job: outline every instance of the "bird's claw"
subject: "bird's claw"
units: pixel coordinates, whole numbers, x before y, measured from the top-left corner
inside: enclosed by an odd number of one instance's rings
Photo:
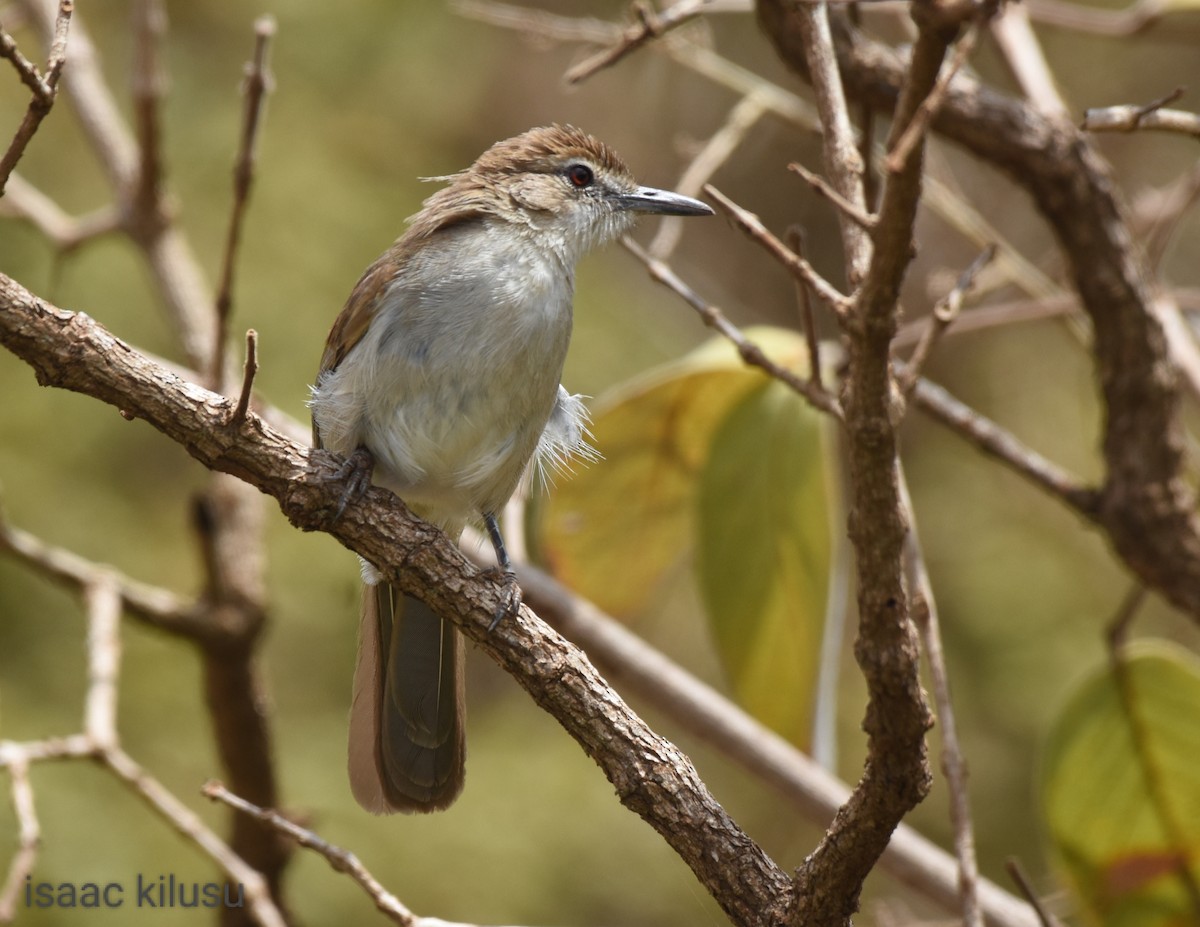
[[[518,613],[522,603],[522,594],[514,572],[510,569],[503,570],[497,567],[484,572],[501,583],[502,590],[502,603],[497,609],[488,628],[489,632],[493,631],[505,617],[514,616]]]
[[[345,484],[336,510],[333,517],[334,522],[340,520],[349,505],[360,500],[371,486],[374,463],[373,455],[366,447],[360,446],[346,458],[333,478]]]

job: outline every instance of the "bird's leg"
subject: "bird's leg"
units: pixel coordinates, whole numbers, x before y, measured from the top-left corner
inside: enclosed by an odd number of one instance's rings
[[[361,445],[346,458],[333,478],[345,484],[333,519],[334,523],[341,518],[348,505],[361,499],[370,487],[375,463],[373,455],[369,449]]]
[[[506,550],[497,519],[494,513],[484,512],[483,517],[488,534],[496,555],[497,567],[492,571],[502,583],[505,600],[504,604],[497,610],[489,627],[490,632],[508,615],[517,613],[521,604],[521,590],[517,583],[515,572]]]

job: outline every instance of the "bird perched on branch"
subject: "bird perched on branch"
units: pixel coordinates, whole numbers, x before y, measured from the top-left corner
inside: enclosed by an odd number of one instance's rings
[[[491,146],[469,169],[440,179],[448,184],[428,198],[403,235],[361,277],[329,334],[311,401],[315,445],[348,456],[349,488],[363,490],[370,481],[395,491],[413,512],[457,538],[467,523],[479,517],[486,525],[515,610],[520,597],[496,519],[534,456],[553,462],[582,447],[586,421],[582,402],[559,385],[571,333],[574,267],[584,253],[629,229],[636,214],[709,215],[713,210],[695,199],[638,185],[614,150],[574,127],[539,127]],[[464,777],[463,643],[460,634],[421,602],[380,581],[376,569],[363,563],[364,589],[349,738],[349,767],[353,795],[371,813],[444,809],[460,794]]]

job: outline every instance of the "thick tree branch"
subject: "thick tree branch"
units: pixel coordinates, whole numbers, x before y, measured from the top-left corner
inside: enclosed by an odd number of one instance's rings
[[[597,673],[585,656],[526,609],[488,634],[487,629],[504,596],[501,588],[466,561],[439,530],[412,518],[390,492],[373,487],[361,503],[350,506],[338,522],[329,524],[340,497],[336,458],[288,439],[252,413],[234,427],[228,425],[234,402],[181,379],[148,360],[86,316],[51,307],[8,278],[0,274],[0,343],[34,367],[40,383],[90,395],[148,423],[181,445],[205,466],[234,475],[275,498],[288,519],[303,530],[323,530],[379,567],[387,580],[426,601],[435,612],[458,626],[557,719],[604,771],[624,804],[653,826],[685,861],[736,924],[780,924],[790,900],[789,880],[713,799],[685,754],[647,727]]]
[[[849,531],[857,561],[859,628],[854,651],[867,683],[870,698],[864,728],[868,735],[868,755],[862,779],[848,801],[840,808],[824,840],[797,873],[796,909],[791,914],[792,924],[847,924],[856,909],[860,888],[903,816],[925,797],[931,782],[924,739],[932,719],[919,681],[917,640],[904,579],[904,552],[907,528],[900,493],[897,430],[899,415],[890,344],[897,328],[899,289],[913,256],[912,233],[921,191],[924,139],[919,133],[895,171],[888,175],[872,240],[874,247],[854,311],[846,326],[849,368],[844,399],[850,502]],[[919,33],[887,143],[893,152],[935,86],[946,52],[957,34],[963,11],[933,1],[913,6]],[[809,28],[802,13],[790,11],[806,57],[811,59]]]

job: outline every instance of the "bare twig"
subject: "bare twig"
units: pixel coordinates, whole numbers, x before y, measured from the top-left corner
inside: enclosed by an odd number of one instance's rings
[[[1066,119],[1069,111],[1059,92],[1056,82],[1030,21],[1027,3],[1005,3],[990,22],[990,31],[1011,70],[1031,104],[1048,117],[1059,119]]]
[[[968,313],[960,317],[946,334],[951,337],[968,332],[974,332],[1060,317],[1079,312],[1078,298],[1069,292],[1065,292],[1053,297],[1008,300],[984,306],[975,307]],[[929,324],[927,318],[918,318],[904,324],[897,333],[894,343],[895,348],[913,347],[924,337]]]
[[[101,753],[117,746],[117,687],[120,659],[119,623],[121,606],[120,592],[114,577],[99,572],[95,579],[84,588],[88,622],[88,681],[84,717],[84,731]]]
[[[303,847],[313,850],[325,858],[334,871],[347,874],[369,894],[379,910],[395,923],[409,927],[418,921],[414,914],[391,893],[386,890],[353,853],[329,843],[314,832],[298,825],[272,810],[261,808],[233,794],[220,782],[208,781],[201,792],[211,800],[223,803],[241,814],[248,815],[271,827]]]
[[[246,335],[246,353],[244,365],[242,386],[237,404],[229,420],[229,427],[238,427],[244,419],[251,404],[254,379],[258,369],[257,354],[257,332],[253,329],[249,329]]]
[[[209,316],[213,302],[197,260],[184,236],[166,221],[170,217],[163,211],[147,217],[139,213],[136,192],[143,186],[142,155],[104,78],[96,52],[83,22],[76,16],[71,25],[71,79],[62,88],[74,108],[84,134],[106,176],[125,228],[140,248],[177,331],[177,336],[189,365],[195,370],[205,370],[212,352],[209,343],[212,332]],[[21,5],[34,25],[52,41],[57,24],[49,18],[46,4],[40,0],[23,0]]]
[[[903,471],[899,483],[902,503],[909,525],[905,546],[906,558],[905,562],[912,598],[913,617],[919,632],[933,687],[942,746],[941,765],[950,796],[950,817],[954,833],[954,844],[959,867],[960,906],[963,927],[983,927],[983,917],[979,896],[979,875],[975,849],[975,842],[967,783],[967,767],[958,736],[936,605],[920,542],[914,508]]]
[[[1184,92],[1183,87],[1176,90],[1160,99],[1141,106],[1127,105],[1088,109],[1081,126],[1084,130],[1097,132],[1108,131],[1131,132],[1145,129],[1166,131],[1200,137],[1200,116],[1194,113],[1164,108],[1170,103],[1180,98]]]
[[[169,223],[162,184],[163,170],[161,159],[161,124],[160,111],[167,81],[160,59],[160,49],[167,27],[167,15],[161,0],[139,0],[135,9],[135,27],[132,87],[135,129],[140,157],[137,181],[130,197],[130,214],[127,220],[136,225],[147,239],[156,236],[161,228]]]
[[[739,206],[710,184],[706,184],[704,190],[733,221],[739,228],[771,254],[797,279],[810,286],[820,299],[828,305],[838,317],[844,317],[851,307],[851,301],[827,281],[805,260],[793,252],[764,226],[758,216]]]
[[[824,389],[820,343],[812,302],[807,284],[797,280],[795,284],[801,319],[807,348],[809,364],[809,380],[815,388]],[[791,227],[788,232],[788,243],[791,250],[799,256],[803,257],[804,243],[802,231],[799,227]]]
[[[694,157],[683,173],[676,187],[680,193],[694,196],[739,147],[749,131],[770,108],[764,94],[752,89],[732,109],[721,127]],[[681,237],[684,224],[682,217],[665,217],[660,221],[658,231],[647,249],[652,256],[664,260],[668,258]]]
[[[853,314],[845,325],[848,369],[844,403],[849,506],[848,533],[856,555],[859,627],[853,651],[868,688],[868,706],[862,727],[868,737],[863,776],[817,846],[796,872],[797,906],[792,922],[819,925],[848,924],[864,881],[884,851],[894,826],[927,795],[932,779],[927,757],[926,734],[933,721],[920,681],[918,640],[904,570],[907,524],[903,511],[891,341],[897,328],[899,289],[913,258],[912,238],[920,197],[924,163],[924,132],[915,135],[911,150],[888,172],[878,211],[878,224],[857,290]],[[914,6],[913,19],[919,28],[901,87],[887,148],[900,151],[900,133],[917,120],[917,113],[934,92],[953,35],[970,8],[928,0]],[[813,41],[803,13],[791,7],[785,12],[796,52],[807,68],[815,90],[821,82],[813,67]],[[758,14],[770,33],[781,5],[762,3]],[[861,203],[861,192],[848,198]],[[852,251],[846,261],[854,267]]]
[[[18,848],[9,866],[6,879],[0,893],[0,923],[9,923],[16,917],[18,896],[23,882],[33,871],[40,846],[41,832],[35,806],[33,789],[29,777],[29,758],[23,754],[14,754],[6,764],[10,779],[10,798],[18,824]]]
[[[908,361],[904,377],[898,379],[900,387],[905,396],[910,395],[921,375],[924,366],[934,348],[945,332],[958,318],[965,298],[975,284],[977,277],[993,258],[996,252],[996,246],[989,244],[962,273],[949,293],[935,304],[921,337]]]
[[[943,388],[924,379],[919,379],[913,391],[913,400],[934,419],[949,427],[985,453],[1003,463],[1039,488],[1068,505],[1074,511],[1090,520],[1097,519],[1100,496],[1098,490],[1086,486],[1071,474],[1024,445],[1013,435],[986,417],[955,399]],[[905,367],[897,362],[897,376],[905,376]]]
[[[1152,188],[1139,193],[1134,202],[1135,221],[1134,225],[1138,240],[1145,251],[1149,265],[1155,268],[1159,267],[1184,217],[1200,199],[1200,162],[1196,162],[1175,180],[1161,188]]]
[[[803,396],[811,405],[839,419],[842,417],[840,404],[834,396],[808,378],[802,378],[771,360],[759,346],[750,340],[716,307],[707,302],[678,277],[666,262],[653,258],[630,238],[624,238],[621,243],[646,266],[652,278],[666,286],[682,298],[700,315],[705,324],[717,331],[734,345],[745,363],[757,367]]]
[[[232,306],[235,266],[245,212],[254,175],[257,138],[265,99],[272,89],[272,79],[268,69],[268,51],[276,27],[274,17],[262,15],[255,25],[255,47],[252,61],[246,65],[246,78],[243,85],[244,103],[241,137],[234,169],[234,194],[215,306],[216,331],[212,356],[211,382],[214,389],[220,391],[224,389],[225,348]],[[242,397],[248,396],[248,383]]]
[[[1147,598],[1147,591],[1144,585],[1135,582],[1119,605],[1114,617],[1108,622],[1106,636],[1110,650],[1110,655],[1115,661],[1117,652],[1127,639],[1130,627]]]
[[[286,927],[286,922],[273,901],[265,879],[260,873],[246,863],[191,810],[120,748],[104,751],[103,758],[105,765],[180,834],[196,845],[215,861],[230,878],[237,882],[244,892],[246,905],[252,918],[264,927]]]
[[[54,547],[0,519],[0,550],[7,550],[38,572],[57,582],[79,589],[86,589],[104,575],[112,577],[118,585],[123,605],[133,616],[163,630],[191,637],[200,635],[206,630],[205,625],[197,618],[191,605],[172,592],[136,582],[119,574],[110,567],[92,562],[64,549]]]
[[[971,24],[965,34],[959,41],[950,62],[942,69],[931,91],[921,102],[899,138],[891,147],[884,161],[884,166],[889,172],[896,173],[901,171],[922,137],[928,132],[929,124],[943,103],[951,82],[966,62],[976,43],[979,34],[980,20],[976,19]]]
[[[539,40],[605,45],[620,42],[623,32],[622,26],[605,20],[553,14],[541,9],[489,0],[451,0],[451,8],[459,15],[501,28],[518,32],[525,36]]]
[[[680,0],[658,15],[645,0],[634,0],[631,9],[635,22],[624,30],[619,41],[568,70],[564,78],[568,84],[578,84],[601,70],[611,66],[646,43],[661,36],[666,32],[702,14],[711,0]]]
[[[820,195],[831,202],[841,213],[869,233],[877,226],[877,218],[846,199],[831,186],[819,175],[808,170],[801,164],[794,162],[788,165],[788,169],[799,175]]]
[[[0,741],[0,768],[9,768],[16,790],[18,781],[26,781],[30,763],[54,759],[93,758],[131,788],[165,820],[204,851],[244,888],[249,913],[263,927],[287,927],[271,900],[264,878],[221,841],[198,817],[120,748],[117,726],[118,687],[120,663],[120,586],[115,575],[98,569],[84,587],[88,621],[88,683],[85,696],[84,733],[65,738],[50,738],[24,743]],[[36,819],[31,819],[32,792],[20,798],[30,808],[17,810],[24,834],[29,826],[36,828]]]
[[[802,40],[801,45],[815,96],[820,119],[825,170],[841,199],[865,215],[869,212],[866,202],[864,180],[865,167],[849,117],[844,89],[834,48],[827,4],[796,4],[794,13]],[[857,289],[866,273],[871,254],[871,245],[862,227],[841,216],[840,226],[849,289]]]
[[[52,242],[59,252],[68,252],[93,239],[120,230],[121,218],[119,212],[111,206],[104,206],[82,216],[71,216],[47,195],[26,180],[15,171],[9,178],[3,197],[0,201],[0,214],[28,221]]]
[[[13,39],[0,28],[0,57],[8,58],[14,65],[22,81],[31,91],[32,97],[24,117],[6,151],[0,159],[0,198],[3,194],[9,178],[40,125],[51,109],[57,96],[57,89],[66,60],[66,42],[74,7],[73,0],[60,0],[55,18],[45,74],[41,76],[33,65],[21,55]]]
[[[43,80],[36,66],[22,54],[13,37],[0,27],[0,58],[8,59],[12,64],[22,82],[30,91],[36,99],[44,103],[53,101],[53,93]]]
[[[1124,9],[1114,10],[1061,0],[1030,0],[1028,5],[1031,18],[1040,23],[1092,34],[1115,36],[1125,36],[1139,33],[1160,19],[1170,7],[1168,0],[1138,0]]]
[[[1034,911],[1041,927],[1061,927],[1061,922],[1047,910],[1038,896],[1016,857],[1011,857],[1004,862],[1006,870]]]

